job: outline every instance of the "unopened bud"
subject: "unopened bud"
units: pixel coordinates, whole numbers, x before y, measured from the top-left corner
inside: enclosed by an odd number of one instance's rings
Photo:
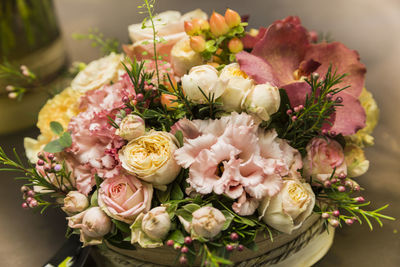
[[[161,104],[164,106],[166,106],[167,110],[172,110],[177,108],[179,104],[178,103],[178,102],[172,101],[177,99],[177,97],[176,96],[168,94],[162,94],[161,97]]]
[[[225,35],[229,30],[230,29],[227,23],[226,22],[224,17],[220,14],[214,11],[210,19],[210,29],[213,35],[218,36]]]
[[[184,22],[184,26],[185,32],[189,35],[193,35],[199,31],[200,27],[198,25],[194,25],[191,21],[186,21]]]
[[[205,30],[205,31],[210,29],[210,26],[207,20],[199,18],[196,18],[192,20],[192,24],[193,24],[195,29],[199,28],[197,29],[201,30]]]
[[[238,38],[234,38],[230,40],[228,44],[229,51],[232,53],[237,53],[243,50],[243,45],[242,41]]]
[[[239,14],[235,11],[228,8],[225,13],[225,17],[224,17],[227,24],[230,28],[232,28],[239,25],[241,22],[241,18]]]
[[[201,36],[191,36],[190,39],[190,45],[192,49],[196,52],[200,53],[204,51],[206,47],[206,43],[205,39]]]

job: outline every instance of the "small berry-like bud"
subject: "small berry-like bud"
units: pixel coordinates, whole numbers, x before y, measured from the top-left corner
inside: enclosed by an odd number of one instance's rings
[[[236,232],[232,232],[234,233],[231,233],[230,238],[233,242],[234,241],[238,240],[239,237],[237,233]]]
[[[32,208],[37,206],[38,204],[37,200],[33,199],[33,200],[29,202],[29,206],[32,207]]]
[[[62,170],[62,166],[60,164],[56,164],[54,167],[54,171],[58,172]]]
[[[179,259],[180,264],[184,265],[185,264],[187,263],[187,259],[183,254]]]
[[[11,85],[7,85],[5,89],[6,89],[6,91],[10,92],[14,91],[15,87]]]
[[[326,96],[327,100],[331,100],[333,96],[331,93],[328,93]]]
[[[321,216],[323,219],[327,219],[331,216],[327,213],[325,212],[321,214]]]
[[[8,98],[12,99],[16,99],[18,95],[17,94],[16,92],[11,92],[8,94]]]
[[[174,245],[174,241],[172,240],[168,240],[166,243],[166,245],[172,247]]]
[[[229,251],[233,251],[234,250],[234,246],[230,244],[226,245],[226,250]]]
[[[124,96],[122,99],[122,101],[126,104],[127,102],[128,104],[130,100],[128,96]]]
[[[44,161],[41,159],[40,158],[37,162],[37,165],[42,166],[44,165]]]
[[[293,121],[297,120],[297,116],[292,116],[292,121]]]
[[[347,189],[343,186],[338,186],[338,188],[337,188],[339,192],[345,192],[346,190]]]
[[[194,24],[190,21],[186,21],[184,22],[184,26],[185,32],[189,35],[193,35],[198,32],[200,28],[199,27],[199,26]]]
[[[322,133],[323,135],[327,135],[328,134],[328,130],[324,129],[323,128]]]
[[[192,49],[196,52],[200,53],[204,51],[206,47],[206,43],[205,39],[201,36],[191,36],[190,39],[190,45]]]
[[[330,225],[335,228],[339,226],[339,221],[335,219],[330,219],[332,220],[329,220]]]
[[[337,178],[333,178],[330,180],[332,184],[334,184],[338,182]]]
[[[21,204],[23,205],[21,205],[23,209],[28,209],[29,207],[27,203],[25,202],[23,203]]]
[[[302,105],[300,105],[298,106],[299,110],[300,111],[304,109],[304,106]]]
[[[192,242],[192,238],[190,236],[186,236],[184,239],[184,243],[187,245],[190,245]]]
[[[324,187],[326,188],[330,188],[331,186],[331,182],[327,180],[327,181],[324,182]]]
[[[137,100],[133,99],[135,100],[131,100],[130,103],[133,107],[134,106],[137,104]]]
[[[26,200],[27,203],[29,203],[34,199],[31,197],[27,197]]]
[[[353,183],[351,181],[347,180],[346,182],[345,180],[345,186],[349,187],[350,188],[354,187],[353,186]]]
[[[228,46],[230,52],[235,54],[241,52],[243,49],[243,45],[242,41],[238,38],[234,37],[236,38],[233,38],[229,41]]]
[[[241,22],[241,18],[239,14],[235,11],[231,9],[228,8],[225,13],[225,15],[224,17],[227,24],[230,28],[232,28],[239,25]]]
[[[333,138],[334,137],[336,136],[336,132],[335,131],[331,131],[330,134]]]
[[[140,93],[136,95],[136,100],[140,102],[143,101],[144,97],[144,95]]]
[[[30,188],[24,185],[24,186],[21,187],[21,193],[27,193],[30,189]]]
[[[287,116],[288,115],[290,115],[294,112],[290,109],[286,111]]]
[[[342,103],[343,102],[343,98],[339,96],[339,97],[336,98],[335,102],[338,103]]]
[[[316,80],[320,77],[318,73],[314,72],[313,74],[312,72],[312,76],[314,80]]]
[[[181,249],[181,253],[187,253],[189,251],[187,247],[185,246],[184,245]]]
[[[355,200],[360,203],[366,202],[365,201],[364,197],[360,196],[358,197],[356,197]]]
[[[345,179],[347,176],[345,173],[341,172],[338,177],[341,179]]]
[[[224,17],[220,14],[214,11],[210,19],[210,29],[213,35],[217,36],[225,35],[229,30],[230,29],[227,23],[226,22]]]
[[[338,217],[340,216],[340,214],[339,210],[334,210],[332,213],[333,216]]]
[[[360,186],[359,185],[355,185],[353,189],[355,191],[360,191]]]
[[[294,106],[294,111],[297,112],[299,111],[299,107],[297,105],[295,108]]]
[[[35,196],[35,192],[33,190],[29,190],[27,193],[28,196],[30,197],[34,197]]]
[[[239,251],[243,251],[244,250],[244,246],[241,244],[240,243],[237,247],[238,252]]]
[[[53,160],[55,156],[53,155],[55,154],[49,153],[47,156],[47,157],[49,160]]]
[[[351,225],[355,222],[351,219],[346,219],[345,223],[348,225]]]

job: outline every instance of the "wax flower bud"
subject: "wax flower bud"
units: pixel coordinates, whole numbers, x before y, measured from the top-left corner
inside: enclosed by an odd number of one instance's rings
[[[191,36],[190,39],[190,45],[191,47],[194,51],[199,53],[204,51],[206,47],[206,43],[205,39],[201,36]]]
[[[210,29],[213,35],[218,36],[225,35],[229,30],[230,29],[227,23],[226,22],[224,17],[220,14],[214,11],[210,19]]]
[[[243,45],[242,41],[238,38],[234,37],[236,38],[231,39],[228,44],[229,51],[232,53],[236,53],[235,54],[243,50]]]
[[[227,24],[230,28],[232,28],[239,25],[241,22],[241,18],[239,14],[235,11],[228,8],[225,13],[225,20]]]

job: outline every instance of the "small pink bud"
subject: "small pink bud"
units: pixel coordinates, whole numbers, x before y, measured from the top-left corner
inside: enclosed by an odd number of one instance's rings
[[[55,156],[53,155],[55,154],[49,153],[47,156],[47,157],[49,160],[53,160]]]
[[[17,94],[16,92],[11,92],[8,94],[8,98],[12,99],[16,99],[18,95]]]
[[[327,100],[331,100],[333,96],[331,93],[328,93],[326,96]]]
[[[349,187],[349,188],[353,187],[353,183],[351,181],[347,180],[346,182],[345,180],[345,186]]]
[[[344,173],[342,171],[339,175],[340,180],[341,179],[344,179],[348,176]]]
[[[144,95],[140,93],[136,95],[136,100],[140,102],[143,101],[144,97]]]
[[[124,96],[122,99],[122,100],[124,103],[128,103],[130,100],[128,96]]]
[[[365,201],[364,197],[360,196],[358,197],[356,197],[355,200],[360,203],[366,202]]]
[[[23,203],[21,204],[23,205],[21,205],[23,209],[28,209],[29,207],[27,203],[25,202]]]
[[[323,219],[327,219],[331,216],[327,213],[325,212],[324,213],[323,212],[321,216]]]
[[[190,245],[192,242],[192,238],[189,236],[188,236],[184,238],[184,243],[188,245]]]
[[[335,102],[338,103],[342,103],[343,102],[343,98],[339,96],[339,97],[336,98]]]
[[[243,49],[243,45],[242,41],[238,38],[235,37],[229,41],[228,46],[230,52],[235,54],[241,52]]]
[[[44,165],[44,161],[41,159],[40,158],[37,162],[37,165],[42,166]]]
[[[243,251],[244,250],[244,246],[241,244],[240,243],[237,247],[238,252],[239,251]]]
[[[234,241],[238,240],[239,237],[237,233],[233,232],[232,234],[231,232],[230,238],[233,242]]]
[[[317,43],[318,39],[318,33],[315,31],[310,31],[309,33],[310,41],[313,43]]]
[[[21,190],[21,193],[25,193],[24,194],[28,192],[30,190],[29,187],[28,187],[24,185],[25,186],[22,186],[20,190]]]
[[[181,249],[181,253],[187,253],[189,251],[187,247],[185,246],[184,245]]]
[[[206,43],[205,39],[201,36],[191,36],[190,39],[190,45],[192,49],[196,52],[200,53],[204,51],[206,47]]]
[[[335,219],[330,219],[332,220],[329,220],[330,225],[335,228],[339,226],[339,221]]]
[[[135,100],[131,100],[130,103],[133,107],[134,106],[137,104],[137,100],[133,99]]]
[[[34,197],[35,196],[35,192],[33,190],[29,190],[27,193],[28,196],[30,197]]]
[[[331,131],[330,134],[333,138],[334,137],[336,136],[336,132],[335,131]]]
[[[230,28],[232,28],[239,25],[241,22],[241,18],[239,14],[235,11],[231,9],[228,8],[225,13],[225,15],[224,17],[227,24]]]
[[[326,188],[330,188],[331,186],[331,182],[327,180],[327,181],[324,182],[324,187]]]
[[[171,247],[174,246],[174,241],[172,240],[168,240],[166,243],[166,245]]]
[[[296,106],[295,108],[294,106],[294,111],[297,112],[301,111],[300,110],[298,106]]]
[[[355,222],[351,219],[346,219],[345,223],[348,225],[351,225]]]
[[[27,203],[29,203],[34,199],[31,197],[27,197],[26,200]]]
[[[5,89],[6,89],[6,91],[10,92],[14,91],[15,87],[11,85],[7,85]]]
[[[345,192],[346,190],[345,186],[341,186],[343,185],[339,186],[337,187],[339,188],[337,188],[339,192]]]
[[[230,244],[226,245],[226,250],[229,251],[233,251],[234,250],[234,246]]]
[[[334,184],[338,182],[339,181],[335,178],[332,178],[331,181],[332,184]]]
[[[37,206],[38,204],[37,200],[33,199],[33,200],[29,202],[29,206],[32,207],[32,208]]]
[[[359,185],[355,185],[353,189],[355,190],[353,191],[360,191],[360,186]]]
[[[334,210],[332,213],[333,216],[338,217],[340,216],[340,214],[339,210]]]
[[[58,172],[62,170],[62,168],[61,164],[56,164],[54,167],[54,171]]]
[[[187,263],[187,258],[186,257],[182,255],[179,259],[180,264],[184,265],[185,264]]]
[[[287,116],[288,115],[290,115],[294,112],[290,109],[286,111]]]
[[[296,121],[297,120],[297,116],[292,116],[292,121]]]
[[[322,133],[323,135],[327,135],[328,134],[328,130],[324,129],[323,128]]]
[[[210,19],[210,29],[213,35],[217,36],[225,35],[229,30],[230,29],[227,23],[226,22],[224,17],[220,14],[214,11]]]

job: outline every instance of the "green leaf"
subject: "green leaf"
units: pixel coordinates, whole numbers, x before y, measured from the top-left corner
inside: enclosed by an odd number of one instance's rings
[[[174,240],[172,241],[176,242],[180,244],[183,244],[184,242],[184,237],[183,233],[179,230],[176,230],[170,234],[167,239],[168,240]]]
[[[156,195],[158,199],[161,203],[164,203],[170,200],[171,188],[171,186],[168,186],[167,190],[163,191],[155,189]]]
[[[65,148],[67,148],[71,146],[72,144],[72,140],[71,136],[69,132],[64,132],[59,139],[59,141],[60,145],[64,147]]]
[[[191,212],[188,211],[183,209],[180,209],[175,212],[175,214],[178,216],[180,216],[185,220],[189,222],[191,222],[193,217]]]
[[[95,173],[95,177],[96,185],[97,189],[101,187],[100,186],[102,182],[102,178],[100,177],[96,174]]]
[[[180,185],[175,183],[172,188],[171,194],[170,198],[173,200],[182,200],[184,196],[184,195],[180,187]]]
[[[181,148],[183,145],[183,135],[182,131],[178,130],[175,134],[175,136],[177,139]]]
[[[63,151],[64,147],[60,144],[59,140],[53,140],[45,146],[43,150],[46,152],[53,153],[58,153]]]
[[[125,233],[129,233],[131,232],[130,227],[131,226],[126,223],[121,221],[115,220],[117,219],[112,219],[112,221],[118,229]]]
[[[238,216],[233,219],[233,220],[240,223],[248,225],[253,227],[254,226],[257,224],[255,223],[251,220],[244,217]]]
[[[93,206],[98,206],[98,199],[97,201],[98,195],[98,190],[96,190],[92,195],[90,201],[90,205]]]
[[[185,210],[191,213],[192,213],[197,210],[201,208],[201,206],[193,203],[189,203],[191,204],[188,204],[182,207]]]
[[[226,220],[223,226],[222,231],[226,230],[227,229],[228,229],[234,217],[231,213],[226,210],[222,210],[221,212],[222,212],[226,219]]]
[[[63,132],[64,131],[63,127],[60,123],[55,121],[51,121],[50,123],[50,127],[53,133],[55,133],[55,134],[60,136]]]

